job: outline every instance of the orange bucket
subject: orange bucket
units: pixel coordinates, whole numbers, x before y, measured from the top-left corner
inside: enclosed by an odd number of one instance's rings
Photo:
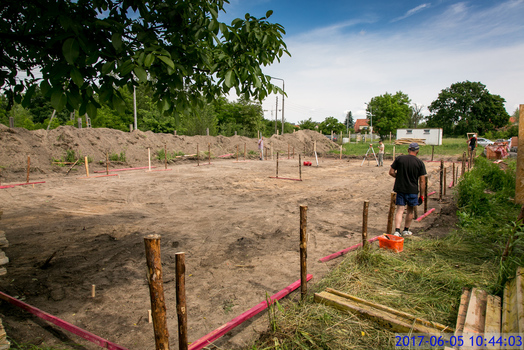
[[[403,250],[404,237],[399,237],[389,234],[386,235],[380,236],[378,237],[379,243],[379,247],[382,248],[386,249],[390,249],[396,252],[402,252]],[[387,236],[388,238],[385,237]]]

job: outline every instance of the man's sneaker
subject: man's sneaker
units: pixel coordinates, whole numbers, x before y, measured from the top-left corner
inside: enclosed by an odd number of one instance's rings
[[[402,233],[402,236],[411,236],[413,233],[412,232],[408,230],[404,230]]]
[[[401,233],[397,231],[392,235],[399,237],[401,237]]]

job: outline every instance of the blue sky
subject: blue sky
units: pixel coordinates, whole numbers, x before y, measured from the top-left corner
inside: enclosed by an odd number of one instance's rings
[[[226,4],[226,14],[221,15],[221,20],[228,22],[247,13],[259,17],[264,16],[267,10],[274,10],[270,20],[282,24],[286,30],[285,41],[292,56],[264,69],[265,74],[284,79],[287,96],[285,103],[285,120],[294,123],[310,118],[319,122],[332,115],[343,122],[347,111],[351,111],[355,119],[365,117],[365,105],[372,97],[399,91],[406,93],[416,105],[429,106],[442,90],[454,83],[468,80],[482,82],[492,94],[497,94],[506,99],[506,109],[511,115],[519,105],[524,103],[524,0],[474,1],[439,0],[424,1],[406,0],[329,0],[323,1],[301,0],[230,0],[230,4]],[[263,103],[266,118],[274,117],[275,95],[268,97]],[[429,111],[424,108],[423,113],[428,116]],[[279,110],[283,103],[279,98]]]

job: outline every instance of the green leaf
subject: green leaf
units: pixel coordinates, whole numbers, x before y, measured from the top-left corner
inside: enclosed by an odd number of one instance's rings
[[[152,53],[151,53],[147,55],[144,60],[144,65],[147,69],[148,68],[153,64],[155,57]]]
[[[175,67],[174,63],[169,57],[163,56],[156,56],[168,66],[173,69],[175,69]]]
[[[75,67],[73,67],[70,72],[70,74],[71,78],[76,85],[80,88],[84,83],[84,80],[82,75],[80,71]]]
[[[273,10],[270,10],[266,12],[266,16],[264,17],[268,18],[273,14]]]
[[[31,99],[34,93],[37,86],[36,84],[33,84],[26,90],[25,95],[22,101],[22,107],[26,108],[27,107],[28,107],[31,101]]]
[[[115,61],[108,61],[102,66],[102,70],[101,71],[103,75],[107,75],[108,74],[113,70],[115,65]]]
[[[81,104],[82,100],[80,94],[79,95],[78,91],[71,91],[67,94],[67,98],[69,103],[74,109],[78,109],[78,106]]]
[[[144,83],[147,82],[148,78],[147,73],[142,67],[138,66],[137,65],[134,69],[134,72],[137,77],[139,80],[139,81]]]
[[[124,76],[129,74],[133,70],[134,66],[133,62],[130,60],[128,60],[121,65],[119,69],[121,75]]]
[[[57,90],[52,93],[51,97],[51,101],[50,101],[52,106],[55,110],[60,111],[63,109],[67,102],[67,97],[62,90]]]
[[[62,51],[64,56],[66,60],[69,64],[73,65],[79,55],[79,45],[77,41],[73,38],[68,38],[64,43],[62,47]]]
[[[86,112],[90,119],[96,118],[97,114],[97,109],[95,105],[93,103],[89,102],[86,107]]]
[[[119,52],[122,48],[123,44],[122,39],[122,37],[120,33],[114,33],[112,36],[112,44],[116,51]]]
[[[228,88],[231,88],[234,84],[234,79],[235,77],[234,72],[232,69],[228,71],[225,76],[225,83]]]
[[[47,80],[43,80],[40,84],[40,88],[42,92],[42,93],[45,97],[51,89],[51,86]]]

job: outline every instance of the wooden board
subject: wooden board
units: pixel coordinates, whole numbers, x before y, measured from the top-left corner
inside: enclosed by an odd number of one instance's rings
[[[350,312],[374,321],[384,328],[400,333],[409,333],[407,332],[434,334],[440,334],[444,330],[447,332],[454,332],[454,329],[434,322],[418,318],[412,315],[396,310],[390,308],[386,306],[369,302],[352,296],[344,297],[349,295],[339,292],[333,293],[326,290],[315,294],[314,300],[316,302],[331,306],[346,312]]]
[[[487,299],[486,310],[485,322],[484,333],[501,333],[501,311],[502,313],[501,307],[502,301],[501,303],[501,298],[496,296],[488,295]]]
[[[517,312],[517,328],[516,333],[524,333],[524,275],[524,267],[518,267],[516,275],[516,303],[515,308]]]
[[[515,305],[516,305],[516,280],[512,279],[511,281],[507,282],[504,291],[503,307],[502,322],[502,333],[518,333],[517,312]]]
[[[466,288],[463,292],[461,299],[457,317],[456,330],[455,334],[458,335],[463,332],[465,320],[467,313],[467,307],[468,307],[471,294],[470,290]]]
[[[463,332],[466,333],[483,333],[485,324],[485,314],[487,299],[487,292],[480,290],[474,287],[471,292],[470,300],[469,302],[465,320]]]

